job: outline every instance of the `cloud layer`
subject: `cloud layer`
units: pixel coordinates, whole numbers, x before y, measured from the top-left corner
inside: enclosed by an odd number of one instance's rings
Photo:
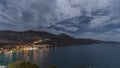
[[[53,33],[64,33],[68,34],[77,38],[80,37],[90,38],[106,40],[113,40],[118,41],[120,37],[119,32],[120,34],[120,27],[119,29],[120,21],[120,1],[118,0],[0,0],[0,30],[6,30],[23,31],[30,30],[43,31],[47,31]]]

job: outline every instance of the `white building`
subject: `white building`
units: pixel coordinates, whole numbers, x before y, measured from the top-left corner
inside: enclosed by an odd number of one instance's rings
[[[0,66],[0,68],[7,68],[7,66]]]

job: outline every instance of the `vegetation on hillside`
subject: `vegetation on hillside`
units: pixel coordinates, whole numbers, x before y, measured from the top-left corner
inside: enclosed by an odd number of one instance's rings
[[[39,68],[36,64],[32,63],[22,60],[23,61],[18,61],[10,64],[9,63],[8,68]]]
[[[58,68],[55,66],[50,66],[47,68]]]

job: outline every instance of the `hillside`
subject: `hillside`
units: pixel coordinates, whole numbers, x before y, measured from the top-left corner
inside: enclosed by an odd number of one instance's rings
[[[60,34],[58,35],[52,34],[45,32],[30,31],[21,32],[7,31],[0,31],[0,42],[1,46],[6,44],[6,45],[10,44],[8,45],[13,44],[25,44],[34,43],[36,41],[41,40],[43,41],[36,44],[49,44],[55,46],[55,45],[60,46],[74,45],[87,44],[95,44],[110,43],[117,43],[119,42],[105,41],[97,40],[87,39],[79,38],[81,39],[76,39],[69,36],[65,34]]]

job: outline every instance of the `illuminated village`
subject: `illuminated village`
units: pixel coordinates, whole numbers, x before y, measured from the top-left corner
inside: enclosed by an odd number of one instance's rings
[[[46,44],[42,42],[44,41],[43,40],[37,40],[37,41],[32,42],[34,43],[22,44],[18,44],[12,45],[12,48],[11,45],[8,45],[0,48],[0,54],[2,54],[13,51],[17,51],[28,50],[34,50],[43,48],[47,48],[50,47],[50,44]],[[45,40],[46,41],[50,39],[45,39],[44,42]]]

